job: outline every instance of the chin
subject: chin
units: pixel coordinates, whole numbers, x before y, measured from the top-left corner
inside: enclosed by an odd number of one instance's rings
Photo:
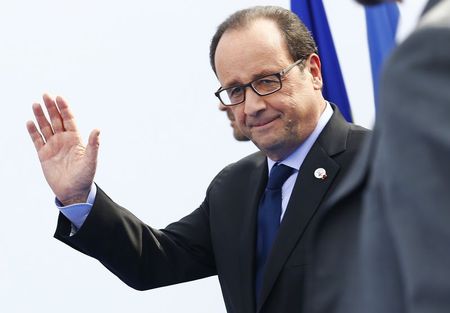
[[[263,140],[257,141],[253,140],[253,141],[258,148],[268,156],[269,156],[272,160],[275,155],[278,159],[278,156],[283,155],[283,151],[285,146],[285,143],[275,139],[273,140]]]

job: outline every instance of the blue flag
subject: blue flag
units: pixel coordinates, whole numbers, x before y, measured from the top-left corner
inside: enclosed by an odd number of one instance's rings
[[[395,45],[395,40],[399,17],[399,10],[396,3],[387,3],[373,6],[366,6],[365,9],[368,42],[370,54],[372,76],[375,104],[378,102],[378,90],[379,76],[384,59]]]
[[[352,122],[352,116],[349,102],[342,74],[336,52],[333,40],[328,23],[322,0],[291,0],[291,10],[298,15],[303,22],[310,31],[317,44],[321,58],[322,68],[322,74],[324,82],[323,94],[326,99],[336,104],[347,121]]]

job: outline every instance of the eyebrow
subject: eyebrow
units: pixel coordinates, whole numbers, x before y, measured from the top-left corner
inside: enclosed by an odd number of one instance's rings
[[[257,74],[252,75],[249,81],[244,82],[237,80],[236,79],[231,81],[226,87],[222,87],[222,89],[226,89],[228,88],[240,86],[256,80],[263,77],[270,75],[279,73],[282,70],[277,71],[269,70],[264,70]]]

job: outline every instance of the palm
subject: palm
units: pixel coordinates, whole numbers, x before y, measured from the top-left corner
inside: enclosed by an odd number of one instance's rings
[[[55,194],[64,194],[69,188],[84,189],[89,188],[94,176],[95,168],[87,159],[85,153],[85,148],[81,143],[78,134],[74,132],[65,132],[63,133],[55,134],[38,152],[39,157],[44,174],[47,181]],[[89,186],[79,186],[84,180]],[[84,177],[87,179],[82,179]]]
[[[45,117],[40,106],[34,104],[33,108],[37,122],[40,128],[40,133],[32,122],[28,122],[28,130],[37,150],[45,178],[56,196],[65,204],[85,201],[88,194],[94,178],[96,167],[96,162],[98,146],[98,131],[95,131],[91,134],[87,148],[82,144],[80,136],[76,128],[73,117],[66,104],[61,98],[57,98],[57,104],[47,96],[43,96],[50,117],[51,125]]]

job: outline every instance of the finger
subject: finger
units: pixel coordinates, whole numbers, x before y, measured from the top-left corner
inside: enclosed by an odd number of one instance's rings
[[[33,142],[36,149],[36,151],[39,151],[43,147],[45,143],[43,138],[42,136],[37,129],[35,123],[32,121],[28,121],[26,125],[28,132]]]
[[[34,103],[32,107],[33,111],[34,114],[39,127],[40,131],[45,139],[45,141],[48,141],[53,135],[53,130],[44,113],[40,104],[36,103]]]
[[[93,163],[96,163],[98,155],[99,147],[99,138],[100,132],[98,129],[94,129],[90,134],[87,147],[86,148],[86,154],[87,158]]]
[[[62,97],[58,96],[56,98],[56,103],[62,118],[63,128],[68,131],[77,131],[76,122],[75,124],[75,119],[66,101]]]
[[[44,102],[48,112],[53,130],[54,133],[56,133],[64,131],[64,129],[61,115],[56,105],[56,103],[48,94],[44,94],[43,97]]]

